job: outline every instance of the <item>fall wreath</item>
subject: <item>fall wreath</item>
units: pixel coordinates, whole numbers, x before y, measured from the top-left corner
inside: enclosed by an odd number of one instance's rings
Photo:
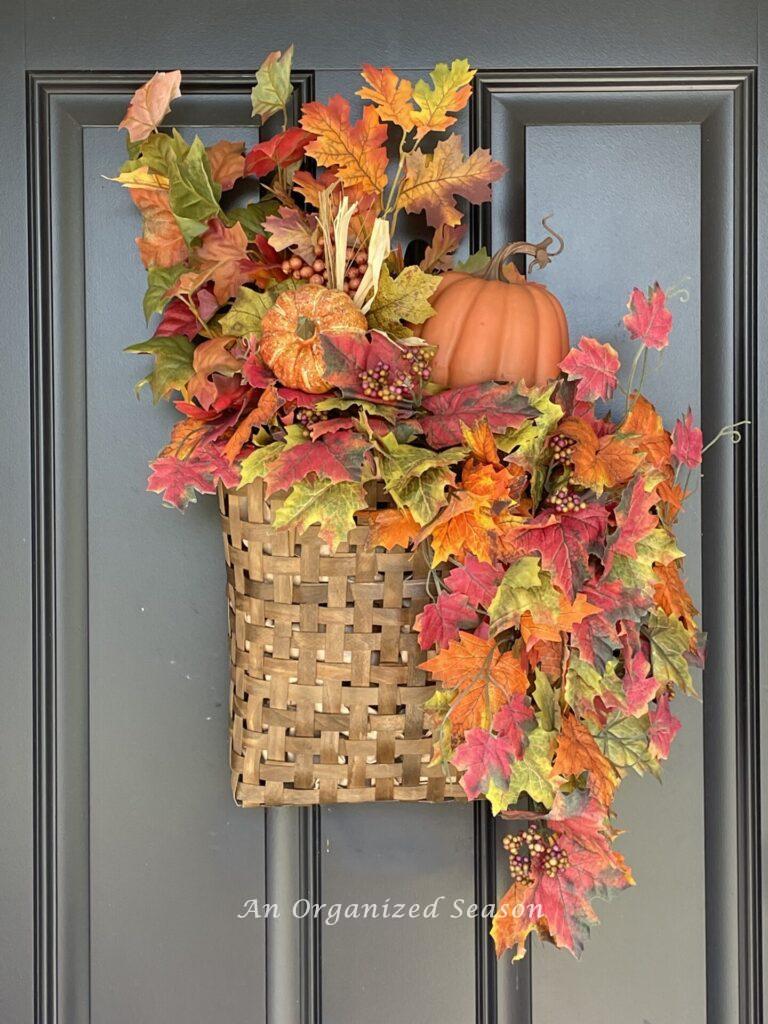
[[[441,684],[428,702],[436,762],[460,770],[464,792],[519,823],[505,841],[513,880],[492,924],[497,949],[522,956],[531,930],[578,955],[595,916],[592,902],[634,883],[614,843],[611,802],[628,771],[658,775],[680,723],[670,709],[675,692],[693,693],[691,666],[701,665],[703,645],[673,529],[702,456],[702,435],[688,411],[669,431],[640,389],[649,353],[667,347],[672,320],[661,286],[632,291],[624,323],[635,352],[627,386],[619,384],[619,358],[614,347],[585,336],[570,351],[560,307],[543,286],[531,284],[506,262],[519,251],[545,266],[552,241],[508,248],[492,261],[484,251],[454,265],[463,230],[459,200],[484,203],[504,168],[481,148],[466,156],[451,127],[470,97],[473,72],[464,60],[437,65],[428,82],[400,79],[388,68],[363,67],[362,115],[354,121],[346,98],[303,104],[299,126],[289,126],[286,112],[291,96],[291,49],[270,54],[257,73],[252,112],[264,123],[281,116],[283,127],[246,152],[242,143],[223,141],[209,147],[158,127],[180,91],[180,72],[158,73],[134,95],[121,126],[128,130],[128,158],[118,176],[144,218],[138,245],[149,278],[143,312],[160,316],[151,338],[128,349],[155,357],[146,384],[155,400],[172,398],[180,416],[168,445],[151,464],[150,489],[178,508],[202,494],[263,480],[267,496],[280,494],[277,527],[316,528],[332,550],[345,539],[373,481],[382,482],[395,507],[370,511],[371,543],[386,550],[422,545],[430,560],[431,601],[416,620],[425,668]],[[433,232],[420,264],[406,265],[394,235],[399,219],[419,214]],[[223,201],[247,177],[261,182],[258,202]],[[533,301],[539,332],[509,340],[510,324],[520,325]],[[466,323],[456,326],[457,301]],[[518,910],[537,905],[536,917]]]

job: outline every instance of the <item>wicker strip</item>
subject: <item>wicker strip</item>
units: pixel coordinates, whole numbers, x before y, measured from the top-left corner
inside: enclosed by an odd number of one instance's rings
[[[368,531],[363,517],[334,554],[319,540],[316,526],[301,534],[294,530],[275,531],[270,522],[279,502],[265,497],[259,480],[237,491],[220,490],[219,498],[227,568],[231,673],[230,720],[232,791],[237,803],[245,806],[465,799],[456,777],[446,778],[441,767],[430,767],[434,742],[425,726],[423,705],[436,688],[416,666],[424,659],[413,630],[414,619],[426,603],[426,564],[420,553],[372,550],[366,545]]]

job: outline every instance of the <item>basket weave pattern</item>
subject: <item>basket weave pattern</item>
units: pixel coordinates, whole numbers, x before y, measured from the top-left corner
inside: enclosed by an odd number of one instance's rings
[[[227,568],[231,673],[230,720],[232,791],[237,803],[243,806],[460,799],[465,797],[455,778],[447,779],[440,766],[430,767],[434,742],[425,726],[423,704],[436,690],[416,666],[425,659],[412,624],[427,602],[426,584],[427,566],[420,553],[372,550],[366,544],[368,532],[363,515],[338,550],[332,554],[312,526],[307,532],[274,529],[270,522],[279,502],[266,500],[259,480],[236,491],[220,490],[219,498]]]

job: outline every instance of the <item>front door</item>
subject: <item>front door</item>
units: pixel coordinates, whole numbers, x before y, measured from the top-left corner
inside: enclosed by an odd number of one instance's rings
[[[760,1014],[759,795],[757,731],[757,305],[756,278],[757,4],[615,3],[520,5],[490,3],[234,5],[40,0],[6,5],[4,106],[5,334],[0,357],[11,425],[2,456],[17,494],[3,521],[10,564],[2,582],[6,648],[2,775],[15,772],[1,839],[9,854],[1,895],[16,936],[2,935],[2,1019],[15,1024],[219,1024],[222,1020],[274,1024],[501,1023],[756,1024]],[[123,159],[124,138],[115,131],[132,91],[155,69],[185,68],[185,92],[168,122],[204,138],[257,138],[247,99],[253,70],[267,51],[296,43],[296,97],[354,93],[359,63],[389,64],[414,79],[440,61],[466,55],[480,71],[462,130],[511,169],[470,229],[475,246],[538,236],[549,212],[567,247],[545,275],[567,311],[573,341],[585,332],[622,348],[621,314],[630,289],[658,279],[679,290],[674,341],[648,393],[667,418],[689,399],[708,439],[729,421],[752,420],[739,447],[717,447],[681,531],[689,579],[711,637],[702,703],[688,701],[678,710],[684,724],[661,789],[650,780],[628,780],[619,799],[621,849],[634,869],[638,887],[599,909],[602,920],[581,961],[536,943],[522,964],[495,963],[486,920],[471,909],[492,903],[508,884],[499,840],[504,831],[478,806],[361,806],[243,811],[230,802],[227,757],[227,651],[223,561],[215,502],[200,501],[181,518],[144,492],[146,463],[167,436],[173,410],[140,408],[132,393],[137,365],[121,349],[146,335],[140,309],[144,275],[132,243],[138,225],[132,204],[105,178]],[[28,187],[31,374],[20,355],[25,335],[21,253],[7,261],[11,241],[22,238]],[[355,903],[380,907],[377,917],[343,915]],[[435,916],[406,912],[438,901]]]

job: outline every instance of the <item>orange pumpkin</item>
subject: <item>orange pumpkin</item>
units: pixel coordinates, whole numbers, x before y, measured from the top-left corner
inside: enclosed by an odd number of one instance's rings
[[[432,380],[441,386],[456,387],[492,380],[514,381],[523,380],[529,384],[540,384],[559,375],[558,365],[567,353],[569,346],[567,321],[559,301],[544,285],[526,280],[507,260],[519,253],[534,256],[533,263],[543,268],[556,253],[546,251],[554,239],[548,237],[541,244],[510,243],[495,255],[482,275],[454,272],[446,273],[430,301],[436,311],[419,329],[420,338],[438,349],[432,365]]]
[[[262,318],[260,349],[260,355],[283,385],[312,393],[321,393],[328,390],[329,386],[323,375],[325,370],[321,334],[331,335],[349,332],[366,332],[367,326],[366,317],[347,294],[318,285],[308,284],[282,294]]]

